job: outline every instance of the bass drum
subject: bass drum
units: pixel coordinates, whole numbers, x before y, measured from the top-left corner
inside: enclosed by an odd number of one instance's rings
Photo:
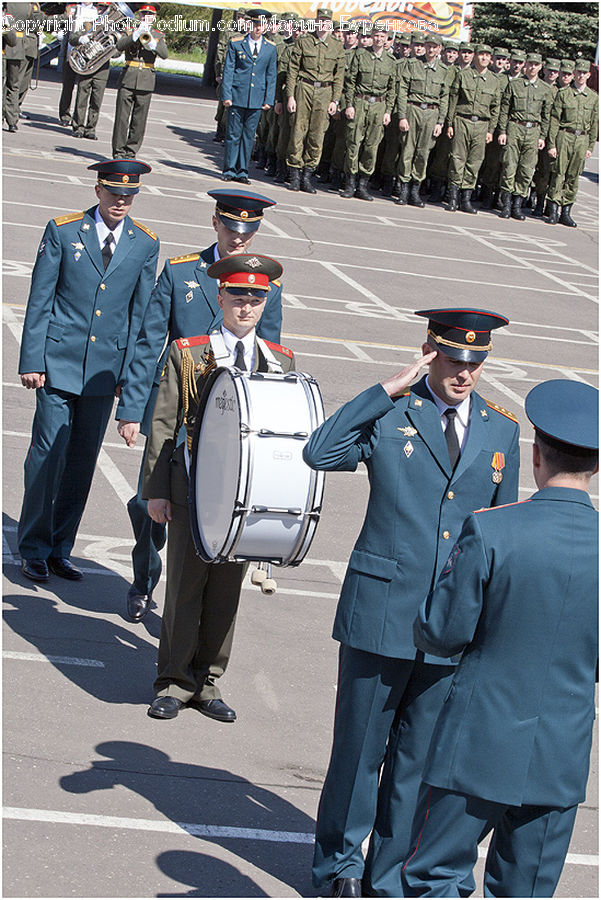
[[[190,510],[192,534],[198,555],[207,562],[238,561],[268,562],[279,566],[296,566],[303,560],[313,539],[320,515],[325,475],[311,469],[302,459],[302,451],[310,435],[324,420],[323,403],[317,383],[310,376],[301,373],[271,374],[218,368],[208,377],[200,401],[191,454],[190,479]]]

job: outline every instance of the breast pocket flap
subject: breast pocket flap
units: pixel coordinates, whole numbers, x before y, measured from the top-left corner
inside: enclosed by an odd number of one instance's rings
[[[396,570],[396,561],[392,559],[381,557],[362,550],[354,550],[350,556],[349,567],[359,572],[373,576],[385,581],[391,581],[395,574]]]

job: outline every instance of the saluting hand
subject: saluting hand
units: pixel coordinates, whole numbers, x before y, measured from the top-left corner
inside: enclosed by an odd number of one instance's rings
[[[437,351],[433,351],[420,357],[412,363],[390,378],[381,382],[382,386],[392,399],[404,393],[406,389],[413,381],[422,369],[431,363],[437,354]]]
[[[147,501],[148,514],[157,524],[164,524],[172,520],[171,504],[169,500],[162,498],[152,499]]]
[[[23,386],[29,389],[33,389],[42,388],[45,383],[45,373],[25,373],[20,375],[21,381]]]
[[[126,420],[119,420],[117,428],[119,434],[125,441],[128,447],[133,447],[136,443],[140,430],[140,423]]]

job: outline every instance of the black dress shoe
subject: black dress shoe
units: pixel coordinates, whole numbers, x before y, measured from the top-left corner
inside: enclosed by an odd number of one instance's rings
[[[360,879],[354,878],[336,878],[333,883],[330,894],[330,897],[362,897]]]
[[[152,594],[141,594],[133,584],[128,590],[127,599],[127,613],[130,620],[134,622],[138,622],[142,620],[149,610],[151,606],[152,598]]]
[[[8,126],[8,132],[11,133],[16,133],[18,130],[18,128],[16,124],[14,124]]]
[[[46,560],[35,558],[33,559],[22,559],[21,565],[23,574],[30,579],[36,582],[47,582],[49,579],[49,572]]]
[[[52,573],[60,577],[70,580],[81,580],[83,577],[83,573],[74,566],[72,564],[68,558],[60,558],[50,557],[48,560],[48,567]]]
[[[246,176],[237,176],[232,179],[238,183],[240,183],[250,185],[251,183],[251,179]]]
[[[195,700],[193,699],[188,702],[188,706],[195,709],[205,715],[220,722],[233,723],[236,719],[236,712],[231,708],[221,699],[201,700]]]
[[[151,717],[163,719],[171,719],[176,717],[184,704],[183,701],[171,696],[159,696],[154,699],[146,713]]]
[[[66,127],[70,127],[72,125],[72,121],[70,116],[62,116],[60,119],[60,124]]]
[[[89,133],[84,133],[83,137],[89,140],[98,141],[98,139],[97,135],[93,132],[87,132]]]
[[[84,135],[83,132],[78,131],[74,131],[73,136],[75,138],[79,139],[83,139]]]
[[[221,176],[221,180],[225,182],[228,182],[234,180],[232,176],[224,174]]]

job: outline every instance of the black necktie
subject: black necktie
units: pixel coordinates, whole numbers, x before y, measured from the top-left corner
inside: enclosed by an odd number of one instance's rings
[[[110,263],[112,256],[111,245],[115,239],[112,233],[110,231],[105,240],[102,250],[102,258],[105,271]]]
[[[247,371],[244,356],[245,351],[244,349],[244,345],[242,341],[238,341],[235,348],[236,352],[236,355],[234,363],[235,367],[242,371]]]
[[[445,412],[448,423],[445,432],[445,436],[451,464],[453,471],[460,456],[460,450],[459,443],[454,421],[457,414],[457,409],[450,407]]]
[[[256,41],[254,44],[253,52],[253,56],[255,59],[258,55],[258,49]]]

